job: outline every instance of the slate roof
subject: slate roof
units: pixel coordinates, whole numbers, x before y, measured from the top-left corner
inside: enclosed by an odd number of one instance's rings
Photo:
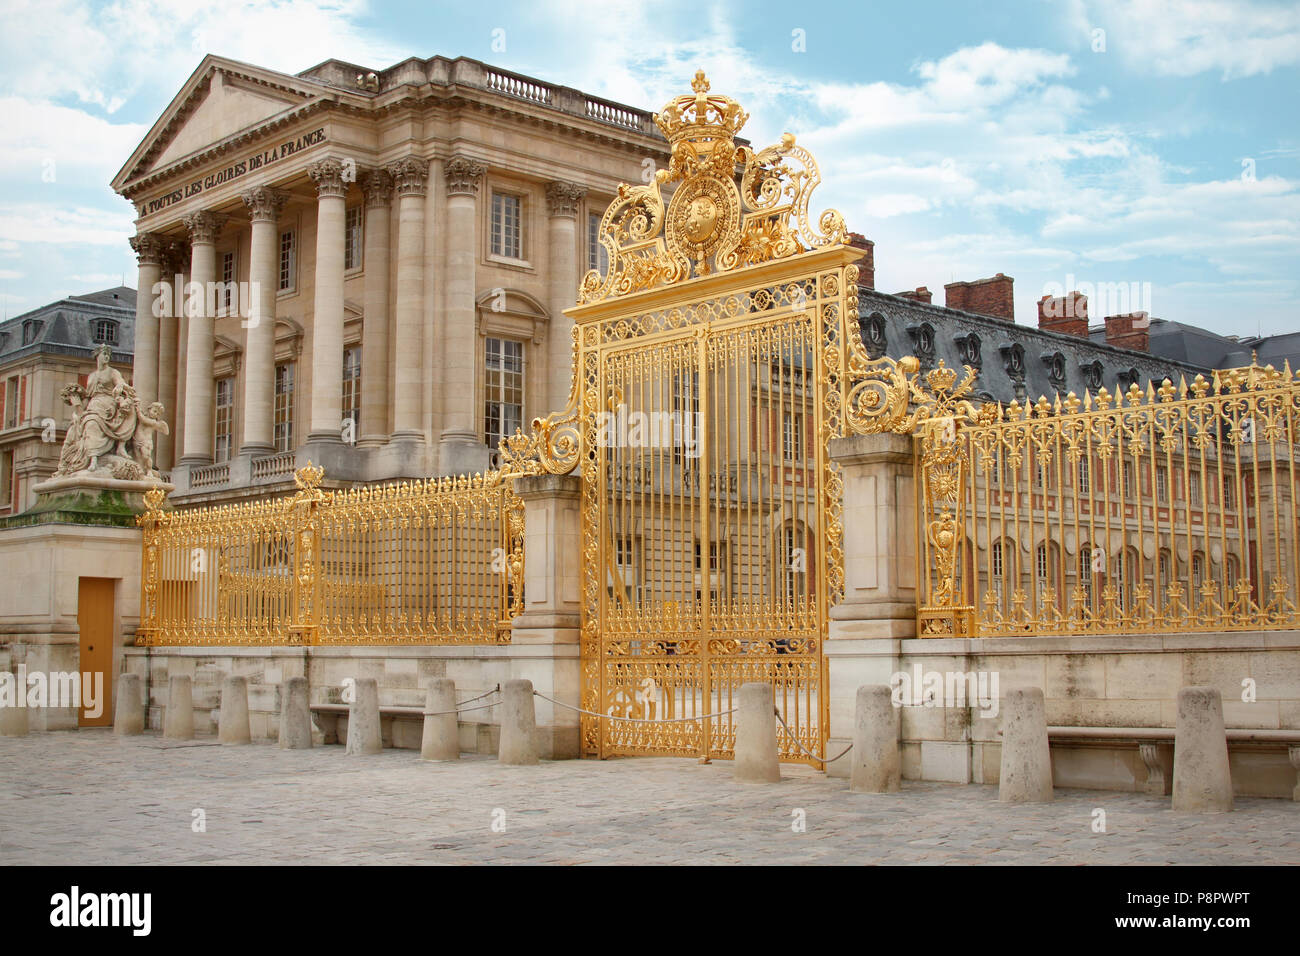
[[[1176,358],[1110,346],[1087,339],[862,288],[859,292],[859,327],[870,355],[886,354],[893,359],[916,354],[925,370],[943,361],[950,369],[969,364],[979,369],[974,395],[986,401],[1036,400],[1041,395],[1051,400],[1058,394],[1094,392],[1102,385],[1114,394],[1118,386],[1126,390],[1134,380],[1144,391],[1148,382],[1191,377],[1209,367]]]
[[[83,295],[67,297],[10,319],[0,325],[0,364],[7,364],[16,359],[39,353],[91,357],[98,345],[94,338],[96,319],[109,319],[117,323],[116,338],[113,344],[113,362],[130,364],[132,360],[136,296],[136,290],[120,286]],[[24,330],[31,323],[37,323],[26,336]]]

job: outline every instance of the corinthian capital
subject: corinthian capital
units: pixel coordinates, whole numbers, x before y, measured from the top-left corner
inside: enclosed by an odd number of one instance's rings
[[[214,243],[217,235],[228,220],[229,216],[205,210],[183,217],[182,221],[190,233],[191,243]]]
[[[587,192],[587,188],[577,184],[561,181],[553,181],[546,188],[546,194],[549,214],[553,217],[561,216],[573,218],[577,216],[579,205]]]
[[[137,256],[139,265],[160,265],[165,251],[166,240],[162,237],[148,232],[131,237],[129,241]]]
[[[242,193],[242,200],[249,209],[250,219],[254,221],[266,221],[275,222],[280,212],[288,199],[288,194],[282,191],[263,186],[259,186]]]
[[[425,194],[428,175],[428,161],[409,156],[386,166],[386,171],[392,178],[398,195],[416,195],[421,196]]]
[[[444,166],[444,171],[448,196],[463,195],[476,196],[483,176],[486,170],[482,164],[469,158],[457,156],[447,161]]]
[[[365,197],[366,207],[385,206],[389,204],[393,192],[394,182],[392,175],[384,169],[376,169],[369,172],[363,179],[361,184]]]
[[[348,181],[355,176],[345,175],[355,170],[354,165],[334,158],[327,158],[311,164],[308,171],[317,187],[319,198],[329,197],[342,198],[346,196]]]

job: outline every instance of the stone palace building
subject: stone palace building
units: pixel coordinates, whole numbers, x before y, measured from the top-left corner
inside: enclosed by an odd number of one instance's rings
[[[564,403],[568,389],[572,324],[563,317],[584,272],[599,262],[593,231],[620,182],[637,182],[667,161],[667,147],[648,113],[501,71],[470,59],[411,59],[378,73],[332,60],[295,77],[208,55],[112,182],[140,213],[132,243],[140,261],[134,385],[145,400],[162,399],[173,430],[160,446],[159,464],[171,474],[179,501],[207,500],[252,485],[267,493],[290,482],[295,461],[323,463],[330,480],[354,482],[487,470],[501,436]]]

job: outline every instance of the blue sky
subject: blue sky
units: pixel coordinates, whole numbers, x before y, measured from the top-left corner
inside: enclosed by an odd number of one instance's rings
[[[1005,2],[622,3],[617,0],[481,4],[344,0],[232,0],[200,9],[183,0],[122,0],[109,4],[60,0],[4,0],[0,47],[0,314],[11,316],[62,296],[134,280],[132,210],[107,184],[207,51],[290,73],[334,56],[379,69],[410,56],[463,55],[652,110],[686,89],[697,67],[752,113],[744,135],[764,146],[788,129],[819,158],[824,178],[813,205],[840,208],[851,227],[876,241],[877,286],[889,292],[927,285],[941,302],[944,283],[1005,273],[1015,278],[1017,320],[1033,323],[1038,296],[1068,282],[1139,284],[1152,314],[1242,335],[1300,330],[1300,5],[1249,0]]]

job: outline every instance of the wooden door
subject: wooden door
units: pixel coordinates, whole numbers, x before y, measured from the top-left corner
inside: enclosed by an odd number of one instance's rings
[[[81,577],[79,581],[78,612],[80,662],[79,668],[84,686],[78,720],[78,726],[110,726],[113,721],[112,693],[113,689],[113,632],[115,616],[114,597],[115,579]],[[97,716],[89,716],[92,712],[84,706],[88,690],[98,687],[95,674],[102,674],[102,709]]]

